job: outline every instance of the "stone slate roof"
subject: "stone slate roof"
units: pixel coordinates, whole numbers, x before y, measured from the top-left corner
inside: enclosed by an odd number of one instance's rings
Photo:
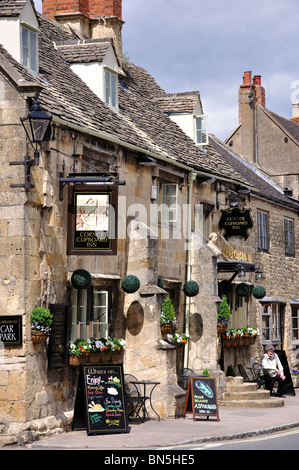
[[[19,16],[27,1],[23,0],[0,0],[0,17],[14,17]]]
[[[283,117],[271,111],[270,111],[263,107],[259,105],[259,108],[273,121],[292,139],[299,145],[299,125],[290,120]]]
[[[165,114],[174,113],[185,113],[189,114],[193,112],[198,100],[202,108],[199,91],[192,91],[190,92],[174,93],[166,94],[156,97],[155,100]]]
[[[98,98],[90,89],[71,69],[54,45],[62,42],[78,40],[71,32],[56,22],[37,13],[40,25],[39,45],[40,77],[36,80],[2,48],[0,48],[0,70],[8,76],[15,69],[22,77],[23,83],[37,81],[43,88],[39,96],[40,102],[44,110],[65,121],[119,140],[138,147],[147,152],[153,153],[208,174],[248,184],[241,174],[232,167],[210,146],[206,146],[205,152],[198,148],[190,138],[168,117],[161,110],[153,98],[165,93],[145,70],[123,60],[122,68],[126,75],[122,78],[124,86],[119,86],[119,113],[115,113]],[[6,3],[0,2],[0,12]]]
[[[54,42],[54,46],[62,56],[66,62],[71,63],[80,63],[97,62],[101,63],[103,60],[108,48],[111,44],[111,40],[107,38],[100,38],[96,39],[92,39],[61,41]]]
[[[209,136],[210,145],[231,165],[253,186],[259,191],[256,195],[273,202],[289,207],[290,209],[299,211],[299,201],[285,195],[282,189],[278,186],[270,179],[261,172],[253,165],[247,162],[237,154],[233,152],[222,142],[213,136]]]

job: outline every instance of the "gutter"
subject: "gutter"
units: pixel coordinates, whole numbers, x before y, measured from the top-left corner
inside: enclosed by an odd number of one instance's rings
[[[139,152],[152,157],[156,159],[161,160],[176,166],[189,172],[196,173],[196,175],[204,176],[208,177],[215,176],[214,174],[196,170],[189,166],[181,163],[169,157],[166,157],[129,143],[122,140],[99,131],[94,131],[78,125],[69,122],[53,115],[52,122],[68,127],[79,132],[87,134],[119,145],[136,152]],[[216,175],[216,179],[226,182],[239,185],[244,184],[239,181],[232,179]]]
[[[191,236],[192,236],[191,232],[192,206],[192,201],[193,183],[195,180],[197,175],[194,171],[190,171],[188,175],[188,202],[187,225],[187,249],[186,272],[186,282],[191,281]],[[185,332],[189,335],[190,327],[190,298],[191,297],[187,296],[185,306]],[[184,368],[188,368],[189,350],[189,344],[188,341],[185,345],[184,358]]]

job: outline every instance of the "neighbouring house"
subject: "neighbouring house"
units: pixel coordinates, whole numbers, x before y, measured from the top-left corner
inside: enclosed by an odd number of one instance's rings
[[[232,150],[240,154],[246,160],[253,163],[255,165],[284,190],[298,200],[299,194],[298,180],[299,168],[299,162],[298,158],[299,150],[299,128],[296,122],[297,108],[297,102],[293,103],[292,119],[287,119],[267,109],[266,106],[265,90],[261,83],[261,75],[256,75],[252,78],[251,70],[244,72],[243,81],[239,88],[239,125],[231,133],[227,138],[226,142]]]

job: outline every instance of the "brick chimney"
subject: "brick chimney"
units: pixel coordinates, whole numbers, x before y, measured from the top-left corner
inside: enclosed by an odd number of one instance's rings
[[[235,150],[243,155],[246,160],[254,163],[257,162],[256,129],[257,104],[265,107],[265,90],[261,83],[261,75],[256,75],[252,78],[252,71],[244,71],[243,82],[239,88],[239,123],[241,123],[240,134],[240,139]]]
[[[256,104],[260,104],[261,106],[265,107],[265,90],[261,83],[261,75],[256,75],[251,79],[252,75],[252,71],[244,71],[243,82],[239,89],[239,122],[242,122],[242,108],[241,103],[248,100],[248,104],[252,106]]]
[[[120,59],[122,56],[122,27],[124,23],[122,20],[122,0],[43,0],[43,14],[48,17],[60,23],[78,33],[83,38],[93,39],[98,38],[109,37],[113,38],[117,53]]]
[[[43,14],[48,17],[54,20],[56,15],[61,14],[67,14],[80,13],[91,18],[96,18],[114,16],[121,20],[122,18],[122,0],[70,0],[66,1],[60,0],[43,0]]]

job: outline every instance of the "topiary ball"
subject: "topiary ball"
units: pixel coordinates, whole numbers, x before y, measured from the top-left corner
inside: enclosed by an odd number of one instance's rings
[[[121,287],[126,293],[134,293],[139,289],[140,285],[140,281],[137,276],[133,275],[128,275],[122,280]]]
[[[248,284],[244,283],[239,283],[241,284],[237,285],[236,292],[239,296],[244,297],[250,293],[250,286]]]
[[[265,297],[266,293],[266,289],[262,286],[255,286],[253,289],[252,294],[256,299],[260,299],[264,297]]]
[[[71,283],[75,289],[85,289],[89,287],[91,283],[92,278],[89,272],[83,269],[79,269],[75,271],[74,271],[71,277]]]
[[[188,281],[184,284],[183,288],[183,292],[184,292],[186,296],[191,297],[195,296],[198,294],[199,290],[199,286],[197,282],[193,281]]]

